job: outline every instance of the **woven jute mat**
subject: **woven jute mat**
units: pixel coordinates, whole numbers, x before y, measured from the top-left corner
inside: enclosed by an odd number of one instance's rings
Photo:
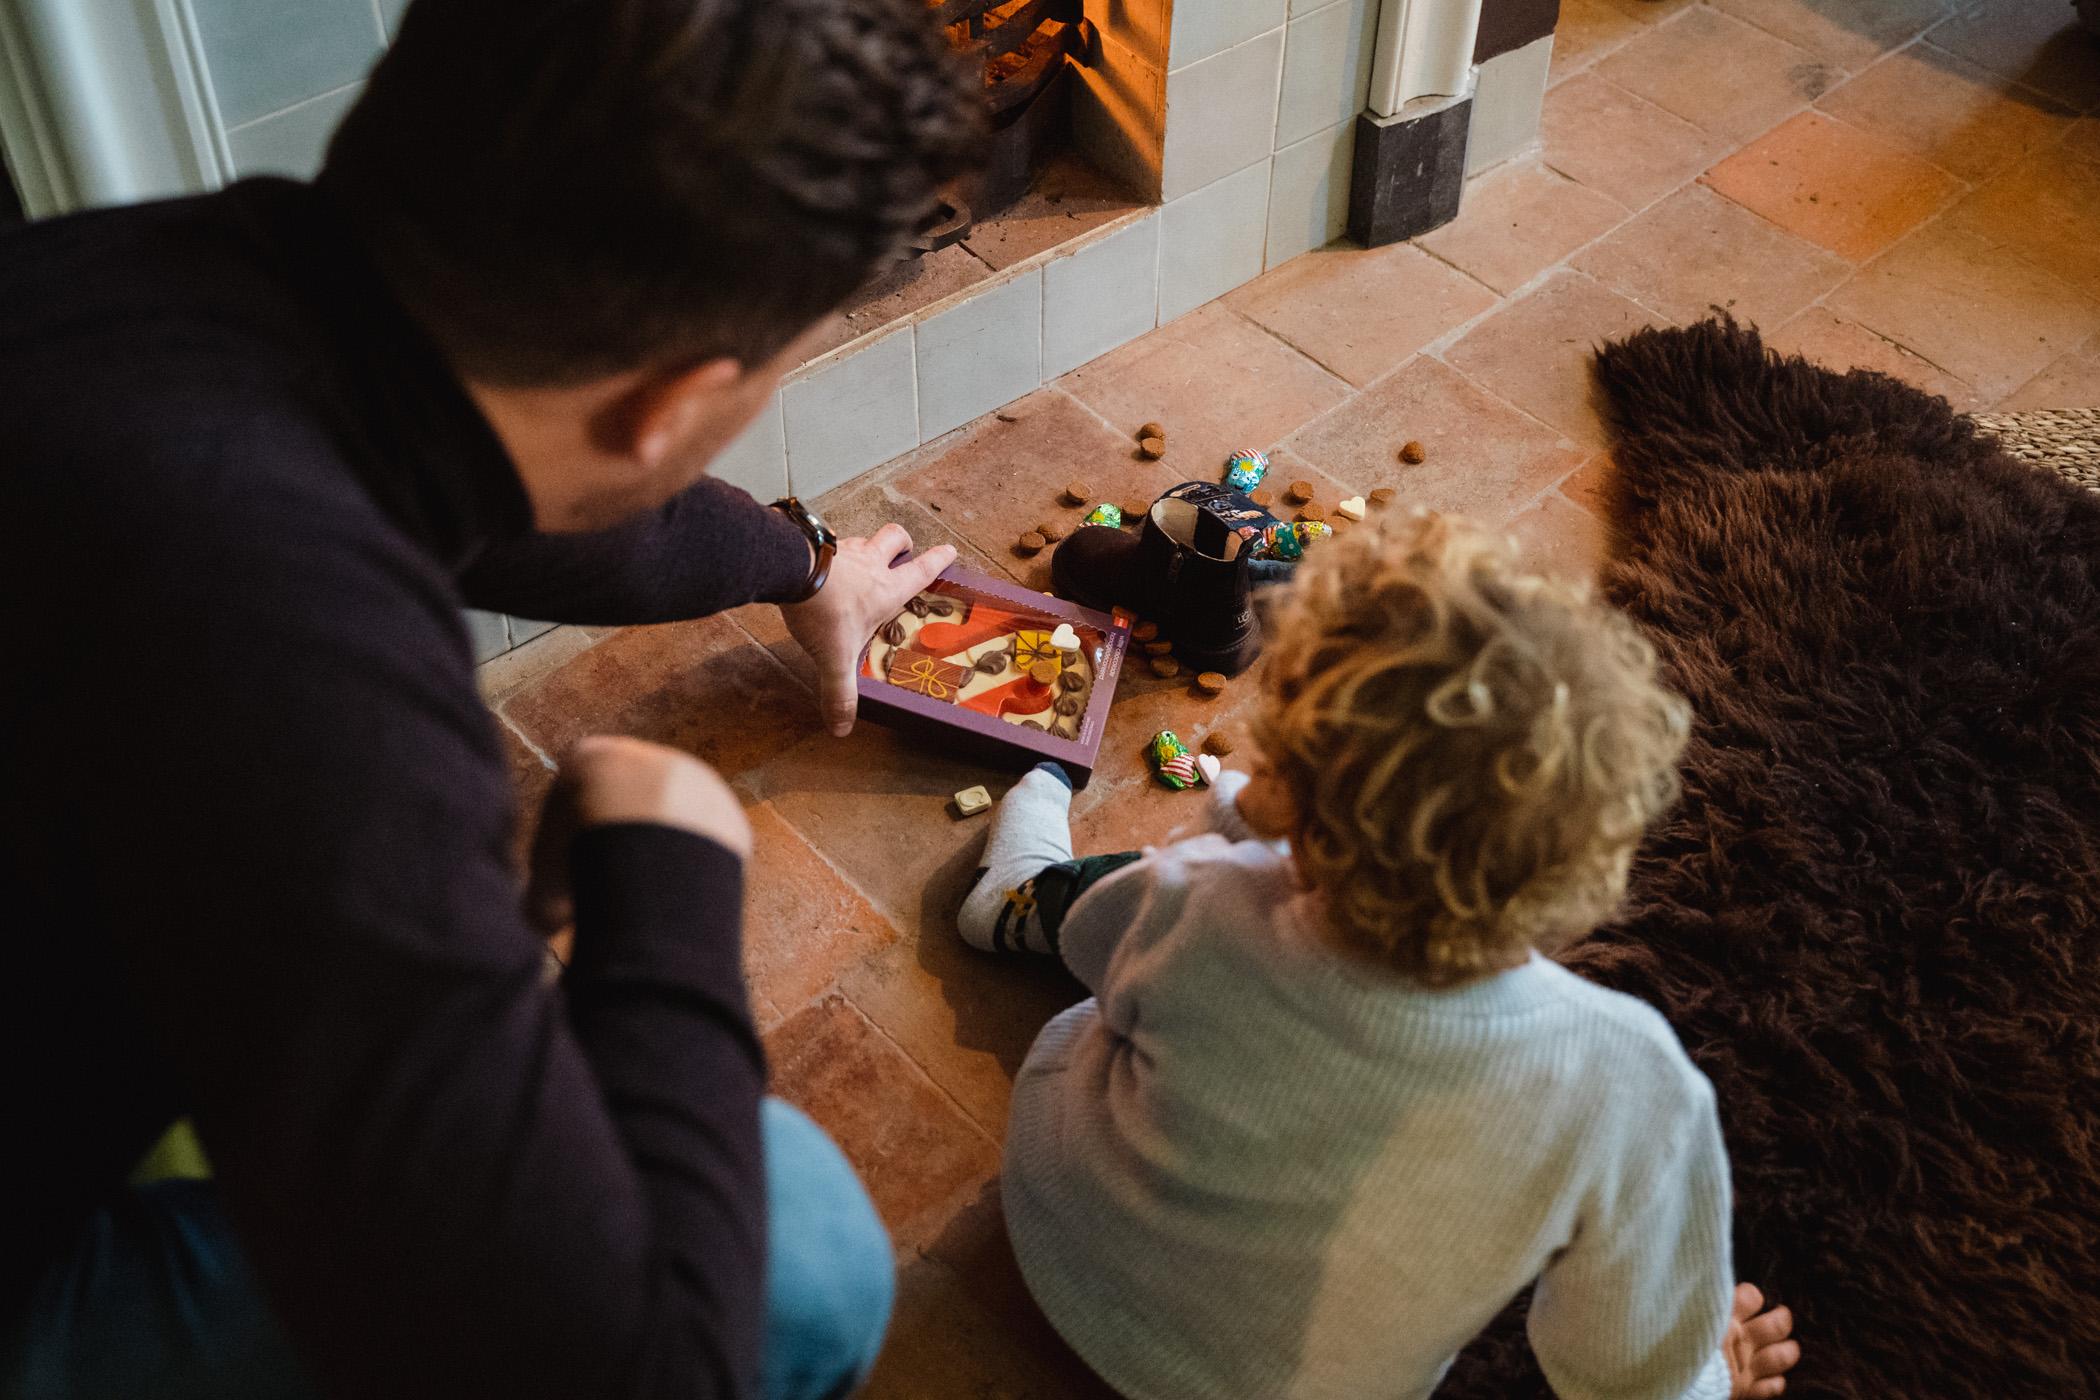
[[[2005,451],[2021,461],[2058,472],[2075,484],[2100,493],[2100,407],[1972,415],[1975,424],[1998,439]]]

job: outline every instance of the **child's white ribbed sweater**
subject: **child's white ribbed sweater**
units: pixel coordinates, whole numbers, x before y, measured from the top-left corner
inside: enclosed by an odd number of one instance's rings
[[[1289,1397],[1293,1400],[1392,1400],[1429,1395],[1457,1350],[1535,1278],[1529,1335],[1550,1382],[1566,1400],[1726,1400],[1729,1379],[1718,1349],[1732,1294],[1727,1166],[1711,1089],[1654,1010],[1540,960],[1450,993],[1419,991],[1343,960],[1317,944],[1287,858],[1274,846],[1210,834],[1159,850],[1105,880],[1075,903],[1061,930],[1064,959],[1096,996],[1060,1015],[1039,1036],[1017,1081],[1005,1158],[1004,1203],[1014,1246],[1032,1291],[1062,1334],[1104,1378],[1134,1400]]]

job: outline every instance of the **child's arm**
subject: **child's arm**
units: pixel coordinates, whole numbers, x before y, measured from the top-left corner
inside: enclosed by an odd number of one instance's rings
[[[1643,1124],[1655,1133],[1644,1160],[1580,1221],[1574,1239],[1538,1279],[1528,1323],[1530,1339],[1546,1376],[1561,1400],[1728,1400],[1732,1381],[1720,1344],[1730,1313],[1732,1285],[1728,1168],[1710,1086],[1699,1078],[1693,1102],[1661,1124]]]

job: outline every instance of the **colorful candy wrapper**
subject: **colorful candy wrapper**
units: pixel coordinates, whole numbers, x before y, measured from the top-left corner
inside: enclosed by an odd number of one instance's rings
[[[1259,451],[1242,449],[1232,453],[1227,462],[1226,484],[1238,491],[1247,492],[1254,490],[1267,474],[1270,464],[1265,454]]]
[[[1157,780],[1172,790],[1186,790],[1203,784],[1204,780],[1192,754],[1171,730],[1162,730],[1149,743],[1149,754]]]
[[[1300,538],[1289,524],[1279,524],[1264,529],[1256,553],[1257,558],[1287,561],[1295,561],[1302,557],[1303,550]]]
[[[1103,503],[1094,507],[1085,518],[1085,524],[1107,526],[1113,528],[1120,527],[1123,523],[1123,515],[1118,505],[1111,503]]]

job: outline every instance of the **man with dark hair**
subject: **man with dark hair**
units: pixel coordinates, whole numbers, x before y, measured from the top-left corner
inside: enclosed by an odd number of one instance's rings
[[[576,924],[573,966],[551,986],[507,861],[515,821],[502,746],[477,694],[461,605],[580,623],[654,622],[771,600],[818,662],[826,724],[851,728],[854,663],[871,630],[953,557],[944,546],[911,560],[902,529],[839,542],[792,500],[772,510],[701,474],[797,361],[806,331],[886,260],[974,151],[979,106],[917,0],[417,0],[312,185],[251,180],[210,196],[32,224],[0,241],[0,601],[11,659],[0,675],[0,878],[16,928],[0,1000],[14,1184],[0,1208],[0,1392],[10,1397],[833,1397],[850,1391],[873,1360],[891,1297],[890,1247],[842,1156],[807,1119],[764,1095],[764,1064],[740,980],[740,905],[750,834],[736,796],[702,763],[639,740],[592,738],[567,757],[549,805],[532,907]],[[172,1121],[194,1121],[215,1180],[132,1187],[126,1173]]]

